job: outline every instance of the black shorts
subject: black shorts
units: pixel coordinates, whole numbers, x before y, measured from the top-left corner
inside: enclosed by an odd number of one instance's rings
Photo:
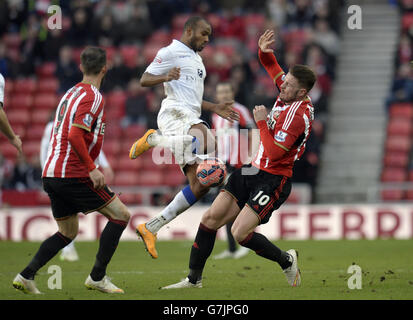
[[[99,210],[109,204],[116,196],[106,185],[102,190],[96,190],[93,186],[93,181],[89,178],[49,178],[42,178],[43,182],[43,188],[47,193],[51,201],[51,206],[53,215],[56,220],[61,220],[66,218],[79,212],[87,213]]]
[[[247,205],[257,214],[261,224],[268,223],[273,211],[278,209],[287,199],[291,191],[291,178],[281,175],[274,175],[260,169],[257,174],[251,175],[242,175],[242,167],[234,171],[229,178],[227,183],[223,189],[229,193],[235,198],[240,209]]]

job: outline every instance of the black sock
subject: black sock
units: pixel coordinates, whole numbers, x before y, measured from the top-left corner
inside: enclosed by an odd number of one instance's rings
[[[100,281],[105,275],[107,266],[111,259],[118,245],[121,236],[123,232],[127,225],[127,222],[123,221],[110,219],[102,232],[100,239],[100,243],[94,266],[90,274],[91,278],[95,281]]]
[[[195,283],[202,278],[202,272],[206,262],[212,251],[214,246],[217,231],[210,229],[201,223],[200,223],[196,237],[194,243],[192,247],[190,256],[189,267],[190,271],[188,277],[191,283]]]
[[[57,232],[43,242],[34,257],[25,269],[20,273],[24,278],[28,279],[33,280],[35,275],[37,271],[55,256],[58,252],[72,241],[72,239],[66,237],[59,232]]]
[[[231,230],[233,223],[231,222],[227,224],[226,225],[226,229],[227,233],[228,243],[229,251],[233,253],[236,251],[236,242],[231,232]]]
[[[241,245],[255,251],[257,255],[261,256],[265,258],[276,262],[280,265],[282,269],[288,268],[291,264],[290,258],[289,254],[282,250],[276,246],[271,242],[263,235],[259,233],[253,232],[247,236],[247,238],[240,242]]]

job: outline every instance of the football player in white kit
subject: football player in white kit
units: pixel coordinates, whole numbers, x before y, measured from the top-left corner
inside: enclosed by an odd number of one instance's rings
[[[141,85],[148,87],[163,83],[166,97],[162,102],[160,111],[157,118],[159,130],[150,129],[138,140],[131,147],[129,157],[134,159],[144,152],[155,146],[166,147],[170,148],[174,154],[176,162],[180,165],[189,182],[175,197],[165,209],[146,223],[138,225],[136,229],[139,236],[143,239],[145,246],[152,258],[157,258],[158,254],[155,247],[156,235],[160,228],[170,222],[178,215],[187,209],[208,192],[209,188],[202,185],[196,177],[197,160],[203,157],[196,154],[209,153],[215,150],[215,139],[205,123],[200,118],[202,110],[211,111],[230,121],[239,121],[239,115],[233,108],[233,101],[216,104],[203,100],[204,82],[206,71],[199,53],[207,44],[212,31],[211,25],[202,17],[193,16],[186,21],[181,39],[179,40],[174,39],[171,44],[159,50],[156,56],[144,73],[140,81]]]

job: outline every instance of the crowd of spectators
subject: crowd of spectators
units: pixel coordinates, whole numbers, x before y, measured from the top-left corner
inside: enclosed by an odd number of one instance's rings
[[[109,70],[101,89],[105,95],[120,89],[127,96],[123,118],[119,120],[119,125],[126,128],[135,123],[148,127],[156,127],[156,117],[163,95],[162,87],[142,88],[137,80],[150,62],[157,49],[168,44],[172,38],[180,38],[184,21],[191,14],[206,16],[213,28],[211,43],[201,52],[207,71],[205,86],[205,100],[215,100],[215,85],[222,80],[231,82],[236,93],[235,100],[251,109],[257,104],[264,104],[270,109],[278,93],[271,80],[260,65],[257,56],[257,43],[259,35],[266,29],[276,29],[275,55],[285,71],[293,64],[300,63],[309,65],[317,73],[317,82],[310,94],[316,111],[316,124],[307,146],[307,151],[296,172],[295,180],[316,184],[319,151],[323,138],[324,115],[328,112],[328,102],[335,71],[336,58],[339,51],[340,17],[344,0],[146,0],[94,0],[54,1],[46,0],[32,1],[14,0],[0,2],[0,71],[6,78],[11,80],[23,77],[35,77],[37,67],[45,63],[56,63],[55,75],[59,82],[59,95],[81,79],[78,64],[79,49],[87,45],[97,45],[108,49]],[[63,12],[62,29],[47,29],[47,7],[52,4],[58,4]],[[139,54],[131,61],[126,62],[120,51],[125,47],[139,48]],[[18,47],[11,48],[5,39],[17,39]],[[206,113],[202,117],[210,123],[210,115]]]

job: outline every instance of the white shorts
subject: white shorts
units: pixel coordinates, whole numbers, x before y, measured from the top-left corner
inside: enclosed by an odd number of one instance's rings
[[[206,123],[198,117],[193,111],[185,109],[181,107],[176,108],[172,107],[167,107],[161,109],[158,115],[157,120],[158,127],[163,136],[184,136],[188,135],[190,128],[194,125],[200,123]],[[175,162],[179,164],[182,169],[185,165],[194,163],[200,156],[191,152],[193,148],[192,144],[183,144],[175,144],[170,148],[175,158]]]

